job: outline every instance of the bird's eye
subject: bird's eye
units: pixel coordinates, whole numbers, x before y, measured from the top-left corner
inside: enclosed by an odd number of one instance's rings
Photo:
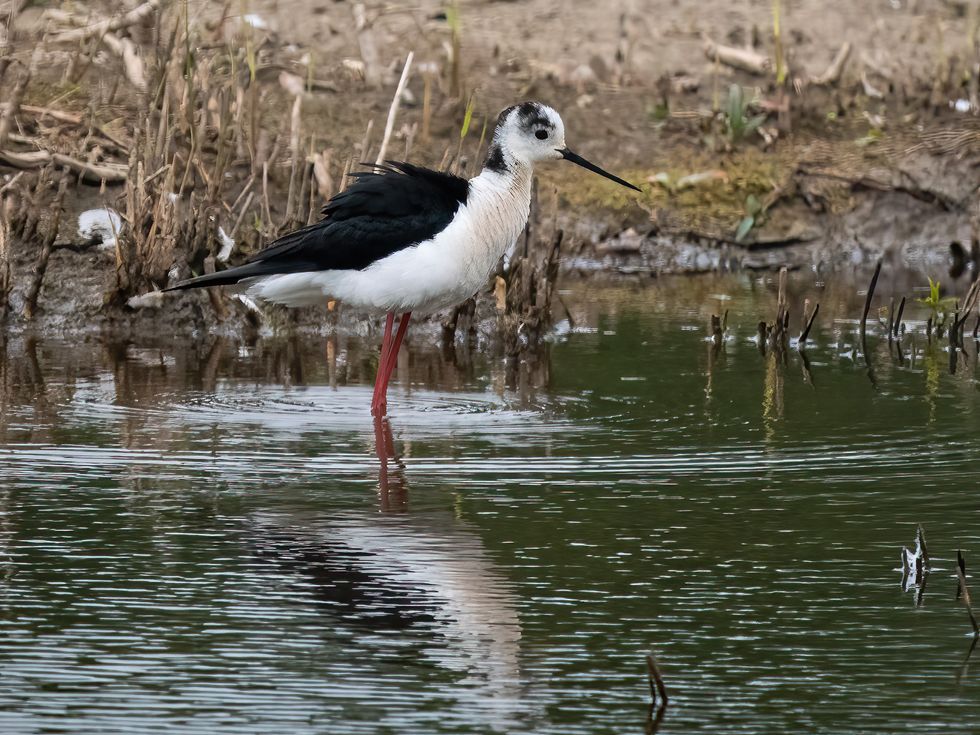
[[[548,132],[543,129],[539,129],[535,131],[535,137],[540,140],[545,140],[548,136]]]

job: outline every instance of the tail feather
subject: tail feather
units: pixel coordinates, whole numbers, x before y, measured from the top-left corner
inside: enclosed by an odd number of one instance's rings
[[[291,263],[287,264],[264,261],[257,261],[217,272],[200,276],[186,280],[164,289],[162,291],[172,291],[237,284],[243,280],[264,276],[313,270],[308,263]]]
[[[297,252],[310,236],[322,231],[323,221],[286,234],[255,255],[243,265],[186,280],[162,290],[171,291],[237,284],[243,280],[257,277],[323,270],[323,265],[317,263],[309,256],[302,252]]]
[[[178,283],[162,290],[166,292],[235,284],[242,279],[258,274],[251,273],[253,264],[246,265],[196,277]]]

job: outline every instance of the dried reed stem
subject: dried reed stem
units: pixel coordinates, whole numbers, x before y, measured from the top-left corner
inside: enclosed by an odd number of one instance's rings
[[[53,209],[52,219],[49,225],[49,229],[45,237],[35,265],[33,278],[26,295],[23,311],[24,317],[29,320],[34,317],[40,292],[48,263],[59,228],[69,177],[65,172],[61,178]]]
[[[366,85],[372,89],[381,86],[382,76],[382,68],[372,28],[372,23],[367,20],[365,7],[363,3],[358,3],[353,6],[352,11],[354,18],[358,44],[364,66],[364,76]]]
[[[423,75],[423,80],[424,84],[423,91],[422,114],[422,126],[421,135],[423,143],[428,143],[430,136],[430,128],[432,108],[431,103],[432,89],[432,74],[427,68]],[[427,67],[429,65],[422,65]]]
[[[403,67],[402,73],[395,91],[393,99],[389,109],[388,115],[379,153],[376,161],[376,165],[381,165],[384,161],[388,146],[393,130],[402,95],[406,86],[415,52],[409,52]]]
[[[268,182],[268,161],[264,161],[262,165],[262,193],[263,215],[265,219],[265,226],[267,227],[271,226],[272,219],[269,199]]]
[[[323,199],[329,199],[334,192],[334,182],[330,172],[330,166],[332,155],[332,149],[327,149],[319,153],[314,154],[313,159],[313,175],[316,181],[316,190]]]
[[[13,207],[8,205],[8,200],[0,190],[0,325],[6,320],[9,306],[9,296],[12,280],[12,271],[10,259],[10,237],[9,214]]]
[[[30,80],[31,76],[30,70],[23,66],[21,72],[14,84],[13,89],[10,91],[9,102],[4,108],[2,114],[0,114],[0,152],[4,148],[9,134],[13,128],[14,120],[19,111],[21,102],[27,86]]]
[[[301,133],[301,119],[302,95],[296,95],[293,102],[290,119],[290,147],[291,165],[285,219],[287,224],[294,219],[294,207],[298,210],[299,205],[296,201],[295,192],[297,173],[300,167],[301,153],[300,143]]]
[[[241,208],[232,230],[229,234],[232,239],[237,239],[237,234],[248,211],[255,194],[255,191],[249,191],[244,204]]]
[[[368,120],[365,128],[365,132],[361,142],[360,151],[360,155],[361,161],[366,161],[368,157],[369,146],[370,142],[370,137],[373,130],[374,121],[373,118]],[[345,174],[349,173],[350,169],[349,167]],[[351,169],[353,166],[353,160],[351,163]]]

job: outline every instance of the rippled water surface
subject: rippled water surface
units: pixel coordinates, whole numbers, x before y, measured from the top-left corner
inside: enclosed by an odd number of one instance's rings
[[[537,733],[664,732],[974,733],[980,705],[980,652],[967,661],[972,635],[966,610],[956,600],[955,553],[961,547],[973,568],[980,564],[977,468],[980,464],[980,399],[972,344],[951,375],[948,351],[908,335],[902,363],[872,330],[873,385],[854,333],[862,298],[854,286],[799,285],[792,296],[820,298],[822,318],[807,357],[763,355],[752,341],[756,323],[775,311],[770,279],[745,276],[671,281],[642,289],[565,294],[572,316],[541,361],[513,372],[484,348],[444,355],[419,332],[389,397],[394,455],[383,468],[368,410],[374,341],[306,337],[245,345],[211,338],[149,346],[11,339],[0,358],[0,730],[7,733],[533,732]],[[924,526],[933,565],[924,587],[903,583],[898,550],[913,539],[917,522]],[[661,721],[649,722],[645,654],[655,650],[672,700]],[[706,316],[728,309],[732,333],[721,351],[704,340]]]

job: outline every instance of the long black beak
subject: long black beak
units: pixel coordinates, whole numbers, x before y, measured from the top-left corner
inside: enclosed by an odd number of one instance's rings
[[[609,179],[619,184],[637,191],[642,191],[640,188],[606,171],[575,153],[567,148],[562,149],[557,149],[563,158],[593,172]]]

